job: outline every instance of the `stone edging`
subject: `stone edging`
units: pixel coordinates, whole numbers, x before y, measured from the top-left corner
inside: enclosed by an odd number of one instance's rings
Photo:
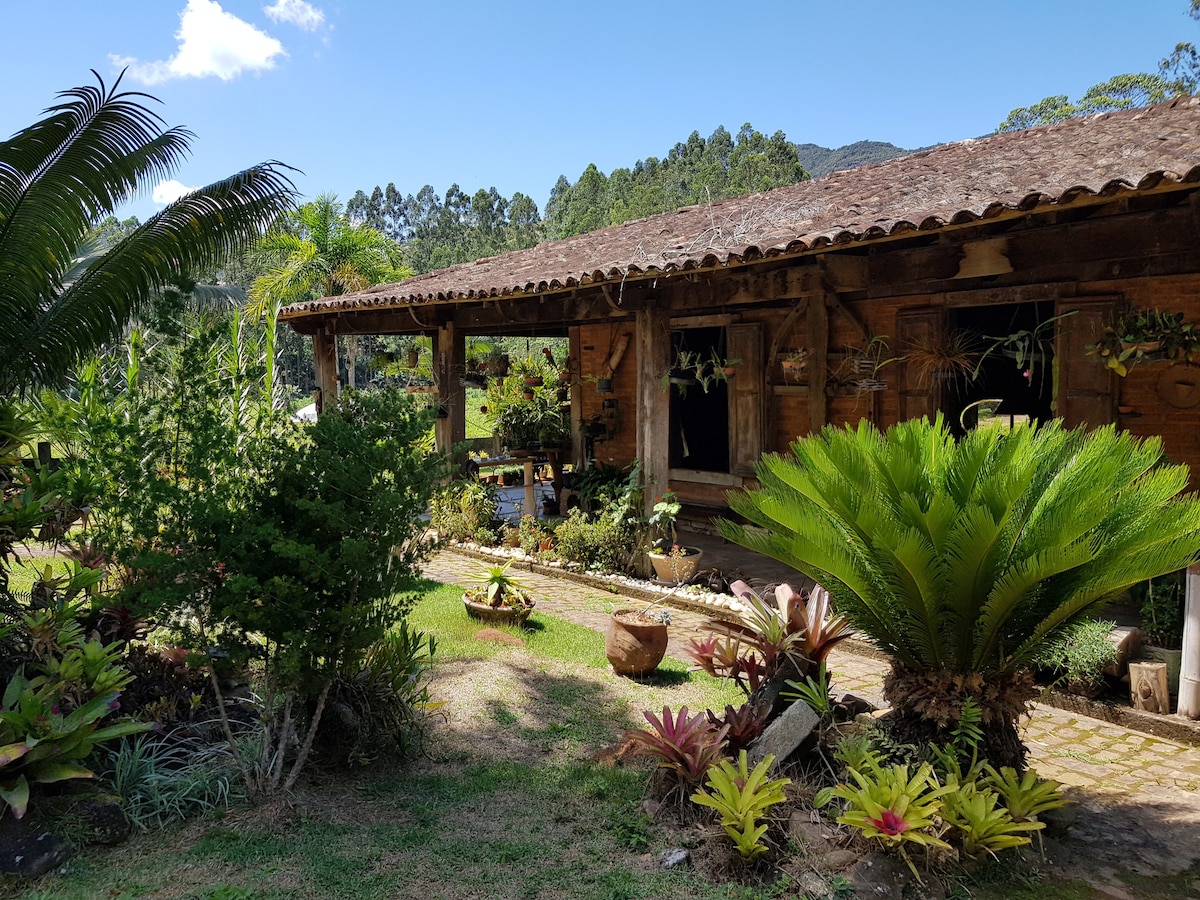
[[[623,578],[619,580],[544,564],[531,557],[489,552],[473,545],[447,544],[444,549],[480,560],[513,559],[514,563],[534,573],[566,580],[602,591],[654,602],[662,600],[675,607],[733,621],[738,618],[733,606],[740,606],[736,600],[720,601],[720,595],[709,592],[667,595],[667,590]],[[1112,723],[1126,729],[1200,748],[1200,723],[1174,714],[1165,716],[1051,690],[1039,696],[1036,703]],[[871,643],[860,638],[852,637],[840,643],[839,648],[858,655],[886,661],[889,657]]]

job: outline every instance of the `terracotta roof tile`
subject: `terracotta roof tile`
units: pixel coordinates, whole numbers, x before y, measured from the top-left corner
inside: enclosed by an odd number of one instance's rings
[[[930,230],[1052,204],[1069,204],[1091,196],[1154,188],[1165,182],[1200,182],[1200,97],[1186,97],[1152,107],[1073,119],[1056,125],[962,141],[767,192],[677,210],[494,257],[485,258],[351,294],[288,306],[281,314],[282,320],[322,312],[561,291],[599,282],[742,263],[761,257],[794,254],[920,230]]]

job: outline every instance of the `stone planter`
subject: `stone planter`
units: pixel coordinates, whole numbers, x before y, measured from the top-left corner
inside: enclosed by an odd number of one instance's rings
[[[496,607],[470,600],[465,593],[462,598],[468,616],[491,625],[505,625],[518,626],[523,625],[528,618],[532,610],[532,606],[502,606]]]
[[[671,584],[678,584],[688,581],[695,575],[703,552],[696,548],[684,548],[685,555],[678,557],[674,557],[664,554],[649,553],[649,558],[659,581]]]
[[[620,675],[633,676],[645,675],[656,669],[665,654],[668,642],[668,632],[666,624],[638,611],[627,609],[618,609],[611,615],[605,642],[606,655],[615,672]]]

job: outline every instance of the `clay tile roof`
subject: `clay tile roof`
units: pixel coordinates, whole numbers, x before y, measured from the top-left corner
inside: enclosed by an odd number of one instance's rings
[[[1075,203],[1093,196],[1152,189],[1166,182],[1200,182],[1200,97],[1186,97],[1151,107],[1072,119],[1058,124],[948,144],[914,154],[770,191],[673,211],[522,250],[458,265],[347,295],[291,305],[281,312],[282,320],[335,311],[546,293],[630,277],[657,276],[851,244],[919,230],[925,231],[1049,205]]]

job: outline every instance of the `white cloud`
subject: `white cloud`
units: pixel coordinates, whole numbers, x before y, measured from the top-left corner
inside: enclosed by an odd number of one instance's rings
[[[110,55],[110,62],[119,67],[128,68],[130,77],[146,84],[154,84],[173,78],[215,76],[227,82],[245,71],[259,71],[273,68],[275,57],[286,54],[282,44],[276,39],[243,20],[223,10],[217,0],[189,0],[180,17],[180,27],[175,36],[179,43],[177,52],[165,61],[142,62],[133,57]]]
[[[197,189],[187,186],[176,180],[171,179],[162,181],[154,187],[152,194],[152,201],[156,204],[164,206]]]
[[[322,25],[325,17],[323,11],[302,0],[277,0],[271,5],[263,8],[264,13],[274,21],[290,23],[304,30],[313,31]]]

